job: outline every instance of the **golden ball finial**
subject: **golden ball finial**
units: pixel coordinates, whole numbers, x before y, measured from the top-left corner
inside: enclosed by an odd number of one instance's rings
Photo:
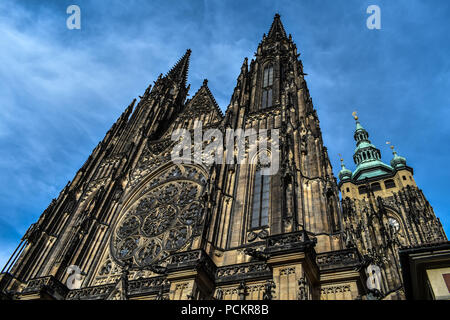
[[[355,120],[357,121],[358,119],[357,113],[355,110],[352,114]]]
[[[395,153],[394,147],[395,149],[394,145],[392,145],[390,141],[387,141],[386,144],[389,145],[390,145],[390,149]]]

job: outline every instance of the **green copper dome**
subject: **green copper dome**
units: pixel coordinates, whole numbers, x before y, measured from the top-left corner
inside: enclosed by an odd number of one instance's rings
[[[341,169],[338,176],[340,181],[348,180],[351,179],[352,175],[352,172],[346,168],[343,162],[343,159],[341,159]]]
[[[403,167],[406,167],[406,158],[399,156],[396,151],[395,151],[393,147],[391,147],[393,151],[394,158],[390,161],[392,167],[396,169]]]
[[[351,178],[355,180],[362,180],[366,178],[372,178],[393,172],[393,168],[381,161],[381,151],[374,146],[369,139],[369,134],[360,123],[357,116],[354,115],[356,122],[356,127],[354,135],[354,138],[356,142],[356,147],[353,158],[355,163],[357,166]]]

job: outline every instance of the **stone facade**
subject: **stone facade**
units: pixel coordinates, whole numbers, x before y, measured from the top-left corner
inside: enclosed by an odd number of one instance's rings
[[[229,106],[223,115],[205,81],[192,99],[186,100],[189,89],[187,83],[190,49],[165,76],[160,75],[153,87],[149,86],[138,103],[134,100],[108,132],[79,171],[27,232],[0,280],[1,297],[15,299],[234,299],[247,300],[274,299],[307,300],[365,299],[373,296],[366,288],[367,266],[376,262],[383,270],[382,297],[402,298],[396,251],[399,245],[437,240],[437,225],[429,221],[435,218],[431,208],[408,174],[405,185],[398,183],[394,196],[372,191],[369,197],[359,197],[357,184],[350,181],[339,185],[344,199],[341,206],[338,187],[322,137],[319,121],[309,93],[296,46],[276,15],[268,34],[263,37],[253,60],[244,59]],[[185,129],[192,133],[200,121],[204,132],[212,127],[225,133],[225,129],[279,129],[280,168],[276,174],[262,178],[258,174],[258,165],[225,163],[229,150],[224,150],[222,163],[174,163],[170,158],[175,143],[170,136],[178,129]],[[394,239],[385,226],[391,214],[401,221],[403,230]],[[66,286],[76,274],[68,273],[69,266],[77,266],[80,272],[76,286]],[[262,201],[256,191],[257,179],[267,179],[258,186]],[[273,137],[266,137],[270,145]]]

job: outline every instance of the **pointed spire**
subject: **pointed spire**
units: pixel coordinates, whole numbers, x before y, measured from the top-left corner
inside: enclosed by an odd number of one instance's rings
[[[167,74],[166,76],[176,82],[181,84],[185,87],[186,87],[187,77],[188,75],[189,63],[191,51],[189,48],[183,56],[171,69]]]
[[[115,126],[120,126],[128,121],[129,117],[133,110],[135,103],[137,99],[135,98],[125,110],[119,117],[116,121],[114,125]]]
[[[281,21],[280,16],[278,13],[276,13],[272,24],[267,37],[268,38],[274,39],[280,37],[287,38],[287,36],[285,30]]]
[[[243,63],[241,67],[241,73],[245,71],[246,73],[248,70],[248,59],[249,58],[245,57]]]
[[[357,166],[352,175],[352,179],[360,180],[366,178],[371,178],[393,172],[392,169],[393,168],[381,161],[381,154],[380,150],[376,148],[377,147],[370,142],[368,132],[364,129],[360,123],[355,111],[353,112],[353,116],[356,122],[356,127],[354,135],[354,138],[356,142],[356,148],[354,152],[353,159]]]
[[[341,160],[341,171],[339,173],[339,180],[341,181],[349,179],[351,179],[352,175],[352,172],[345,167],[344,161],[342,157],[341,157],[340,162]],[[341,156],[340,154],[338,155]]]
[[[356,144],[357,148],[356,148],[354,157],[355,163],[359,165],[362,162],[373,160],[380,160],[381,156],[380,151],[370,142],[368,133],[362,126],[359,121],[356,111],[352,113],[352,114],[356,122],[356,127],[355,131],[354,138],[357,143]]]

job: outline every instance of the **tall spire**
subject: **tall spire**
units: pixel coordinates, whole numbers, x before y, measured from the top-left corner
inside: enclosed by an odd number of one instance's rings
[[[286,38],[287,38],[286,33],[280,18],[280,16],[277,12],[277,14],[275,14],[274,19],[268,34],[267,38],[274,39],[281,37]]]
[[[369,135],[368,133],[361,124],[358,117],[354,111],[353,116],[356,122],[356,126],[354,136],[356,143],[356,148],[353,157],[354,161],[357,166],[356,170],[353,173],[353,178],[361,179],[367,177],[373,177],[384,174],[388,172],[392,172],[392,167],[386,164],[381,161],[381,154],[380,150],[373,145],[369,139]]]
[[[177,83],[183,84],[184,87],[186,87],[187,78],[188,74],[189,64],[191,49],[187,49],[186,53],[183,56],[171,69],[167,74],[166,76]]]
[[[381,160],[381,154],[379,150],[373,145],[369,139],[369,135],[367,131],[363,128],[355,111],[353,114],[353,116],[356,122],[356,127],[354,137],[357,147],[354,154],[354,158],[355,164],[359,165],[360,163],[365,162],[376,160]]]

